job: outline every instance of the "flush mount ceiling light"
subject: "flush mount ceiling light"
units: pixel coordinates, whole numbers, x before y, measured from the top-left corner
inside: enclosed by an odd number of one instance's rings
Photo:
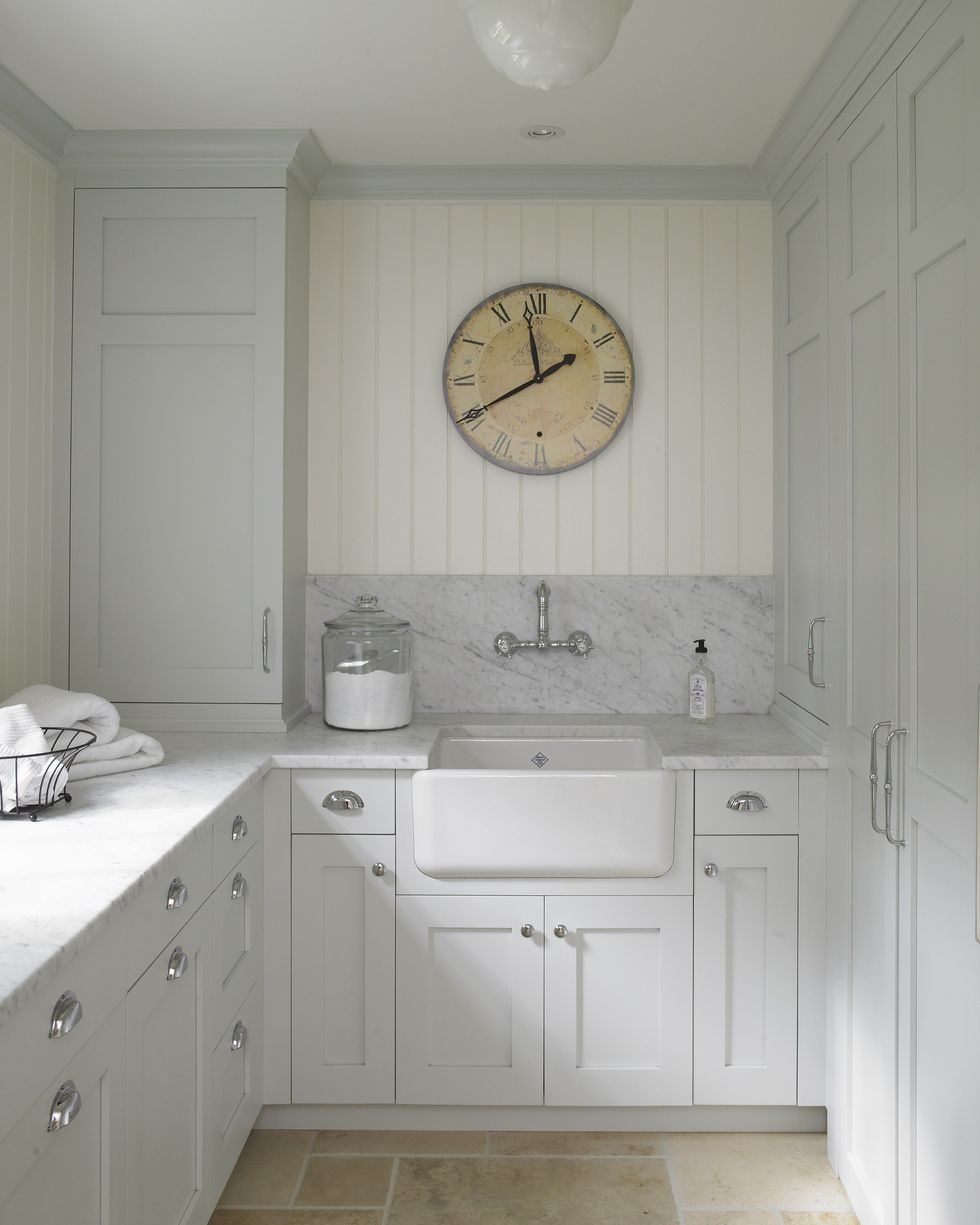
[[[459,0],[460,6],[467,15],[479,48],[492,66],[521,86],[546,90],[576,83],[604,62],[614,43],[622,20],[631,7],[633,0]]]
[[[536,125],[521,129],[521,135],[529,139],[536,140],[546,140],[559,138],[565,135],[565,130],[559,127],[550,125]]]

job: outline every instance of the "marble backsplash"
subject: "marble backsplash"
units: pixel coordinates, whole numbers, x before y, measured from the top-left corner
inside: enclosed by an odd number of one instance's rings
[[[564,638],[573,629],[589,631],[597,646],[588,660],[575,659],[567,651],[523,652],[511,659],[496,659],[491,642],[499,631],[509,629],[523,640],[537,636],[536,576],[319,576],[307,579],[306,690],[312,710],[322,711],[321,642],[323,622],[352,607],[360,593],[376,593],[382,608],[410,622],[415,636],[414,709],[418,712],[609,713],[679,713],[687,710],[687,674],[693,659],[693,640],[705,636],[717,681],[718,712],[765,713],[774,697],[774,589],[771,577],[710,578],[549,576],[551,638]]]

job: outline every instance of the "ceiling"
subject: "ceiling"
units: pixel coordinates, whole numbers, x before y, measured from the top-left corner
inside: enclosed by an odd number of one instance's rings
[[[514,85],[485,63],[455,0],[142,0],[0,0],[0,62],[76,129],[145,128],[312,128],[332,164],[355,166],[492,166],[496,165],[693,166],[751,165],[853,5],[853,0],[635,0],[608,60],[592,76],[567,89],[543,95]],[[537,144],[519,136],[520,128],[550,123],[567,129],[564,139]]]

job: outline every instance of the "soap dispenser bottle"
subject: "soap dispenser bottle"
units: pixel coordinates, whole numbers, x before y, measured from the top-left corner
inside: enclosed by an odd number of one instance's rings
[[[703,722],[712,720],[715,713],[715,674],[706,662],[707,649],[704,638],[695,640],[696,646],[694,667],[689,671],[689,714],[691,719]]]

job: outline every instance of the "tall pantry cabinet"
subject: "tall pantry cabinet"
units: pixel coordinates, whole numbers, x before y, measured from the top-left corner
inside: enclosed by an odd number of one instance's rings
[[[926,3],[789,183],[776,207],[789,223],[826,172],[826,230],[810,243],[826,242],[826,261],[808,275],[827,286],[827,364],[812,384],[819,417],[827,422],[827,632],[826,689],[804,709],[827,721],[832,764],[829,783],[829,1149],[863,1225],[958,1225],[974,1217],[980,1197],[980,948],[976,936],[977,723],[980,646],[980,171],[976,132],[980,119],[980,5],[963,0],[948,5]],[[789,486],[783,508],[816,503],[810,484],[818,481],[823,458],[813,456],[800,493]],[[794,283],[780,277],[777,340]]]
[[[276,185],[222,185],[220,164],[203,175],[116,167],[110,175],[83,162],[74,172],[71,386],[71,503],[69,677],[70,688],[101,693],[120,706],[125,724],[147,727],[282,728],[304,713],[308,240],[308,195],[284,167]]]

